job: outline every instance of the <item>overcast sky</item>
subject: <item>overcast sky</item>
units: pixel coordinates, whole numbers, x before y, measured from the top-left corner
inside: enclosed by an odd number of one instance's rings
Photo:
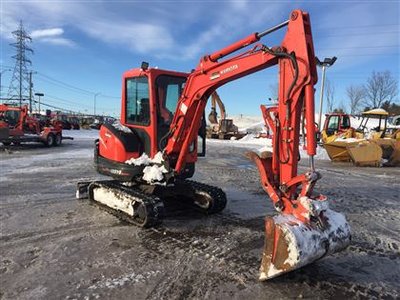
[[[97,112],[119,115],[120,104],[121,76],[125,70],[140,66],[141,61],[149,61],[151,66],[182,71],[189,71],[196,66],[201,56],[210,53],[254,32],[262,31],[287,19],[292,9],[300,8],[310,13],[316,54],[320,58],[338,56],[338,62],[327,71],[327,76],[335,88],[335,96],[337,103],[346,106],[348,101],[345,90],[348,85],[364,83],[373,70],[380,71],[390,70],[395,78],[400,75],[399,42],[400,31],[399,20],[399,1],[210,1],[26,1],[10,1],[0,0],[1,38],[0,66],[2,70],[14,67],[11,32],[17,28],[20,20],[31,35],[34,54],[30,56],[33,70],[38,72],[34,77],[34,91],[45,93],[44,102],[57,106],[89,113],[93,112],[93,93],[101,93],[97,98]],[[270,87],[276,82],[277,70],[273,69],[255,74],[221,87],[219,91],[230,115],[244,114],[259,115],[259,104],[266,103],[272,92]],[[262,39],[267,46],[278,45],[285,30]],[[2,97],[6,96],[12,72],[6,71],[2,77]]]

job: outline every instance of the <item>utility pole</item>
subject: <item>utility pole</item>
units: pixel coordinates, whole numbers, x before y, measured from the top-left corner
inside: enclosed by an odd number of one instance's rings
[[[32,112],[32,90],[33,86],[32,79],[32,71],[30,71],[29,76],[30,85],[29,94],[29,111],[31,115]]]
[[[30,81],[29,88],[29,112],[32,113],[32,109],[33,95],[32,96],[33,89],[33,85],[32,76],[33,74],[37,74],[37,72],[30,71],[29,74],[29,83]]]
[[[323,104],[323,100],[324,88],[325,80],[326,74],[325,76],[326,69],[334,64],[337,59],[335,56],[331,58],[325,58],[323,62],[321,62],[316,56],[316,60],[317,66],[322,67],[322,79],[320,93],[320,101],[319,114],[318,129],[321,131],[322,110]]]
[[[34,95],[39,97],[38,107],[39,111],[39,115],[40,114],[40,110],[41,98],[39,98],[44,96],[44,93],[34,93],[36,94]]]
[[[96,115],[96,97],[102,93],[95,93],[94,96],[94,118]]]

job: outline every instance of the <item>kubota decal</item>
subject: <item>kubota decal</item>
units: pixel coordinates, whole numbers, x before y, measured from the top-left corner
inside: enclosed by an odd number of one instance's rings
[[[222,75],[235,70],[238,69],[238,65],[236,64],[235,64],[220,71],[221,76]]]

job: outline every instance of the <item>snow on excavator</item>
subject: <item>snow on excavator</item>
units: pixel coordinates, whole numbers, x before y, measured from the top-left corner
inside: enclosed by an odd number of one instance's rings
[[[327,114],[322,135],[323,145],[329,156],[332,161],[350,161],[359,166],[381,166],[383,161],[385,166],[395,166],[400,165],[400,129],[395,129],[390,132],[387,127],[387,123],[389,114],[384,109],[373,109],[362,113],[362,119],[357,129],[352,128],[350,122],[350,116],[346,114]],[[376,123],[370,128],[372,122]]]
[[[314,167],[314,156],[316,152],[315,134],[307,134],[307,153],[309,157],[309,170],[303,174],[298,174],[300,118],[303,111],[306,121],[307,132],[315,132],[314,119],[314,86],[317,81],[317,74],[309,14],[300,10],[294,10],[288,20],[272,28],[259,33],[254,33],[218,51],[202,57],[197,67],[190,73],[168,71],[150,67],[146,62],[140,68],[127,71],[123,76],[121,123],[105,124],[100,128],[100,136],[95,145],[95,165],[99,173],[111,176],[113,180],[78,182],[77,198],[88,198],[127,221],[143,227],[158,224],[163,216],[165,200],[176,198],[182,205],[186,202],[207,214],[217,213],[223,210],[226,204],[226,194],[219,188],[189,180],[193,176],[198,156],[205,155],[205,125],[204,112],[207,100],[217,88],[229,82],[275,65],[279,65],[279,103],[266,117],[273,130],[273,152],[260,156],[254,152],[248,153],[248,157],[254,161],[260,173],[261,185],[271,199],[279,215],[265,218],[265,245],[262,258],[260,280],[265,280],[304,266],[332,253],[345,249],[350,244],[350,228],[343,215],[330,209],[326,197],[313,192],[315,184],[321,177]],[[280,46],[269,47],[258,42],[262,37],[284,27],[289,27]],[[228,58],[225,57],[253,44],[252,47]]]
[[[206,133],[206,138],[221,139],[230,139],[232,138],[239,139],[246,135],[246,133],[240,133],[238,127],[233,123],[233,119],[226,119],[226,113],[225,106],[221,99],[216,91],[214,91],[211,96],[211,111],[208,117],[209,123],[210,121],[210,126],[207,126]],[[217,105],[220,112],[220,117],[218,121]]]

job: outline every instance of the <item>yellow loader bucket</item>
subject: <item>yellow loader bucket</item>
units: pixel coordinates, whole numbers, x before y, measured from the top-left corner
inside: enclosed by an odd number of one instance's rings
[[[378,144],[374,142],[369,141],[353,145],[347,145],[347,149],[350,156],[355,165],[360,166],[381,166],[381,161],[383,154],[382,148]]]
[[[266,235],[261,267],[260,280],[266,280],[294,270],[311,263],[328,255],[345,249],[350,243],[351,237],[350,228],[343,215],[332,210],[328,209],[323,212],[319,222],[307,223],[302,222],[292,215],[282,215],[266,218],[265,225]]]
[[[351,161],[351,158],[347,147],[352,145],[356,145],[360,143],[358,141],[354,142],[350,142],[350,143],[342,141],[331,141],[333,142],[325,143],[324,146],[325,150],[326,150],[329,157],[332,161],[348,162]]]
[[[400,140],[395,142],[393,151],[391,155],[387,164],[391,166],[400,166]]]
[[[383,139],[374,140],[372,141],[381,147],[383,153],[381,157],[388,161],[383,164],[386,166],[400,166],[400,140],[397,140],[393,138],[381,138]]]

